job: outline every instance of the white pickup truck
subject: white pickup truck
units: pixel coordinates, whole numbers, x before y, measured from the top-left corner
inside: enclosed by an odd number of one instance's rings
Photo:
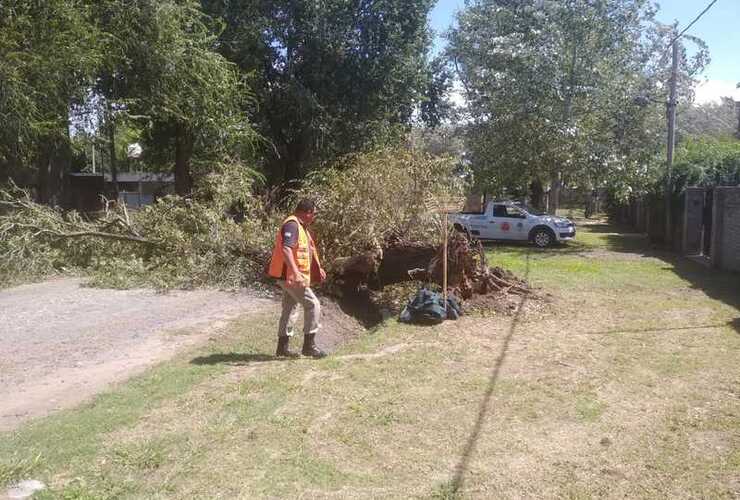
[[[544,214],[539,214],[523,206],[510,201],[491,201],[486,204],[485,209],[482,213],[474,212],[449,213],[449,220],[455,229],[466,232],[471,236],[483,240],[506,240],[529,241],[542,248],[561,242],[575,239],[576,232],[575,224],[568,219]]]

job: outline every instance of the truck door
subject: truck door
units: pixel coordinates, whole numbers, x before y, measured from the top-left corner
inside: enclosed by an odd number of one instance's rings
[[[528,240],[529,231],[532,225],[526,212],[515,206],[510,206],[506,207],[510,227],[508,235],[509,235],[509,239],[516,240]]]
[[[499,204],[493,206],[493,215],[490,222],[491,239],[510,240],[526,240],[528,236],[528,232],[527,215],[515,206]]]

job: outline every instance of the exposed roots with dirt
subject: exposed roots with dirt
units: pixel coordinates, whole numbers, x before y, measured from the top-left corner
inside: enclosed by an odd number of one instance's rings
[[[434,289],[441,289],[443,282],[444,247],[406,241],[400,238],[393,238],[381,250],[344,259],[329,288],[329,293],[338,296],[341,304],[352,304],[354,309],[370,308],[379,313],[397,314],[416,290],[424,286]],[[481,242],[477,240],[471,240],[461,233],[453,233],[447,242],[447,279],[448,291],[462,301],[466,309],[484,313],[489,312],[508,313],[517,310],[523,296],[533,299],[538,298],[527,282],[502,267],[489,267]]]

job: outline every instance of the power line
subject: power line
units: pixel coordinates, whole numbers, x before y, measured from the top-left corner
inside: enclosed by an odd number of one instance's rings
[[[718,0],[712,0],[702,12],[685,28],[669,43],[666,49],[674,43],[700,19]]]

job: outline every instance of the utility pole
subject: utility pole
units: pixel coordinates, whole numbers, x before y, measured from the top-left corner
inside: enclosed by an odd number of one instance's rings
[[[670,84],[670,96],[667,105],[668,132],[667,153],[667,164],[665,194],[665,238],[666,244],[670,246],[672,242],[672,216],[671,212],[672,206],[672,171],[675,141],[676,99],[677,76],[678,66],[678,38],[676,38],[672,45],[672,70]]]

